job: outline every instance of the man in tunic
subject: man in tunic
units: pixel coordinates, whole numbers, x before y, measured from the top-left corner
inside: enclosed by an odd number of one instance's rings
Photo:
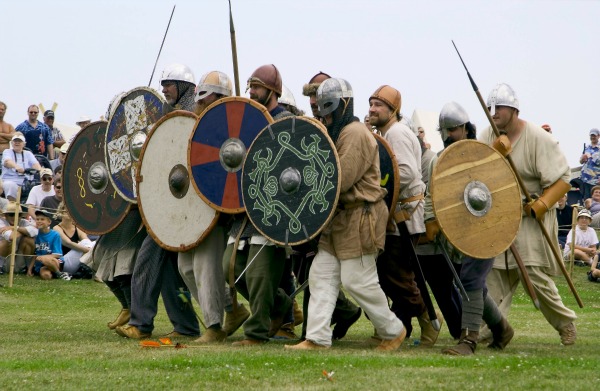
[[[558,331],[563,345],[573,345],[576,339],[575,313],[564,305],[552,277],[558,274],[558,266],[549,245],[558,246],[558,232],[555,203],[570,189],[570,168],[564,155],[555,139],[541,127],[519,118],[520,111],[519,102],[514,91],[509,85],[502,83],[496,86],[489,95],[487,103],[494,122],[500,131],[506,134],[512,146],[511,156],[517,171],[529,193],[540,196],[524,206],[524,213],[517,237],[514,243],[523,260],[527,272],[540,303],[540,310],[549,323]],[[488,276],[487,283],[489,290],[504,316],[508,314],[514,293],[520,279],[517,265],[512,254],[508,252],[508,270],[506,270],[504,253],[496,257],[493,269]],[[480,133],[479,140],[491,145],[497,139],[491,127],[487,127]],[[542,222],[549,234],[552,244],[546,241],[537,222]]]

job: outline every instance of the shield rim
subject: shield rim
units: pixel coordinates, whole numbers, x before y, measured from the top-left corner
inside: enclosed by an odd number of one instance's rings
[[[337,177],[336,196],[328,216],[319,229],[307,238],[300,241],[286,243],[270,237],[263,232],[258,225],[255,224],[249,213],[246,213],[250,222],[258,230],[260,234],[274,243],[283,246],[296,246],[308,242],[319,235],[324,228],[328,225],[333,218],[335,214],[340,195],[341,179],[341,170],[339,158],[335,145],[329,136],[325,127],[322,123],[310,119],[310,118],[299,116],[295,116],[293,117],[285,117],[273,122],[261,130],[247,150],[242,167],[242,187],[245,175],[246,167],[246,159],[253,147],[256,141],[263,133],[267,131],[277,123],[292,120],[292,118],[296,121],[300,120],[306,122],[313,124],[318,129],[322,132],[332,149],[336,164],[338,174]],[[245,193],[242,189],[242,197],[244,197]],[[246,204],[244,200],[244,205]]]
[[[400,187],[400,173],[397,160],[393,151],[390,145],[385,138],[378,134],[374,132],[372,132],[375,138],[383,145],[386,150],[392,161],[394,174],[394,187],[393,185],[394,193],[391,202],[391,206],[389,220],[393,219],[393,215],[399,199]]]
[[[138,198],[138,206],[143,222],[146,227],[147,232],[156,242],[160,247],[169,251],[180,252],[188,251],[198,246],[210,233],[218,221],[220,215],[219,211],[215,211],[215,215],[209,225],[202,234],[195,242],[188,245],[181,245],[177,247],[164,243],[156,234],[147,220],[144,211],[142,197],[139,197],[140,191],[140,182],[143,182],[143,177],[141,172],[148,143],[155,131],[160,125],[174,117],[178,117],[183,116],[192,118],[196,121],[198,116],[192,112],[183,110],[176,110],[167,114],[160,118],[148,133],[146,141],[143,146],[141,152],[138,166],[136,172],[136,183]],[[204,202],[195,192],[194,194],[203,202]],[[195,128],[191,128],[193,133]],[[188,166],[188,176],[190,171]]]
[[[116,112],[124,98],[137,91],[141,90],[149,92],[155,95],[162,103],[164,107],[167,103],[161,94],[156,90],[150,87],[141,86],[132,89],[126,92],[121,96],[119,98],[118,102],[114,106],[114,110],[112,110],[111,117],[108,121],[107,127],[107,131],[105,135],[105,142],[104,146],[105,150],[105,162],[106,166],[109,170],[109,179],[115,189],[120,196],[124,199],[133,204],[137,204],[137,198],[131,198],[124,194],[120,188],[115,183],[113,176],[110,172],[110,168],[107,148],[108,144],[108,129],[113,118],[112,118]],[[132,177],[132,182],[134,187],[137,186]],[[149,133],[153,130],[151,129],[147,132]],[[139,160],[137,161],[141,161],[141,154]],[[165,116],[163,115],[161,118]],[[137,173],[137,166],[136,171]]]
[[[231,96],[222,98],[212,103],[199,115],[193,130],[190,135],[188,143],[187,158],[187,166],[193,187],[197,193],[209,206],[218,211],[227,214],[238,214],[246,211],[245,205],[237,208],[227,208],[213,202],[201,192],[195,180],[192,172],[191,153],[192,142],[197,128],[200,122],[208,112],[216,106],[230,102],[243,102],[249,104],[263,113],[269,125],[274,121],[267,108],[251,99],[238,96]],[[249,150],[249,146],[246,146],[246,155],[244,156],[244,160]],[[240,188],[242,186],[240,178]],[[261,130],[256,135],[260,134]],[[242,171],[243,169],[243,163],[242,164]]]
[[[488,149],[493,155],[495,153],[506,169],[506,173],[512,177],[514,186],[517,191],[515,197],[515,204],[521,205],[521,191],[515,174],[507,160],[496,150],[487,144],[477,140],[462,140],[452,144],[444,150],[439,156],[432,172],[430,180],[431,184],[430,188],[432,205],[433,210],[441,230],[448,241],[458,250],[465,255],[477,259],[488,259],[493,258],[508,250],[517,237],[520,228],[522,217],[522,209],[519,208],[518,218],[511,222],[516,226],[511,239],[505,243],[503,247],[494,246],[492,251],[485,249],[489,253],[483,254],[477,254],[470,250],[466,250],[456,245],[456,241],[453,233],[449,237],[448,233],[448,226],[444,227],[446,222],[436,212],[435,200],[438,199],[439,191],[437,196],[434,183],[440,169],[439,161],[451,153],[456,153],[455,149],[459,147],[467,146],[468,143],[472,145],[481,145]],[[476,220],[483,219],[488,216],[473,216]],[[466,208],[463,197],[461,196],[461,204]]]
[[[125,218],[129,212],[131,208],[132,204],[124,198],[117,191],[117,193],[127,204],[126,208],[124,212],[120,218],[108,229],[104,230],[93,230],[89,229],[77,221],[69,206],[68,202],[63,202],[67,210],[78,227],[87,234],[98,235],[103,235],[108,233],[115,229]],[[78,138],[83,137],[84,132],[93,125],[105,123],[108,130],[108,121],[101,120],[92,122],[80,130],[75,136],[70,144],[74,145]],[[65,159],[64,165],[66,168],[69,161],[69,153],[67,152]],[[109,179],[110,186],[116,191],[114,184]],[[106,150],[104,151],[104,164],[106,160]],[[63,191],[63,199],[67,193]],[[106,144],[106,135],[103,140]]]

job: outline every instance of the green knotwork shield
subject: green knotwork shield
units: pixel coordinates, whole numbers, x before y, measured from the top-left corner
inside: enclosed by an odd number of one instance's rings
[[[340,184],[339,162],[335,147],[322,124],[306,117],[288,117],[277,121],[263,129],[252,143],[244,161],[242,180],[243,198],[247,213],[252,223],[263,235],[277,244],[286,245],[298,245],[316,237],[333,216],[338,201]]]

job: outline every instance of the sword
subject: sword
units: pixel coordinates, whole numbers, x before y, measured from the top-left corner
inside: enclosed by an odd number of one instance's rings
[[[432,325],[436,332],[440,330],[441,326],[434,308],[425,280],[415,248],[405,222],[397,223],[397,225],[400,231],[401,238],[406,238],[403,240],[410,243],[409,249],[410,249],[415,260],[416,267],[413,267],[415,274],[415,280],[420,290],[422,298],[427,310]]]
[[[447,252],[447,250],[443,244],[444,243],[439,243],[439,247],[440,246],[442,250],[442,254],[453,274],[454,280],[456,284],[459,288],[463,297],[468,301],[470,301],[470,300],[462,283],[457,273]]]
[[[237,284],[238,282],[244,274],[254,261],[260,253],[265,246],[266,245],[266,241],[261,247],[259,250],[250,261],[251,262],[248,262],[246,266],[235,281],[234,284]]]
[[[156,59],[152,73],[148,85],[148,87],[150,87],[157,64],[159,58],[165,41],[170,25],[175,9],[176,5],[174,5],[164,36]]]
[[[307,279],[290,295],[290,299],[294,299],[298,294],[302,292],[307,288],[309,284],[309,280]]]
[[[578,294],[571,278],[565,267],[559,251],[554,244],[547,230],[542,221],[535,219],[545,239],[552,251],[556,261],[564,277],[580,308],[583,308],[583,302]],[[465,64],[453,40],[452,43],[466,71],[471,84],[491,126],[496,137],[500,137],[500,132],[493,120],[485,102],[484,101],[479,90]],[[522,179],[514,163],[510,154],[505,157],[515,175],[520,188],[526,199],[527,203],[534,201],[526,188]],[[527,288],[531,283],[524,266],[521,274]]]

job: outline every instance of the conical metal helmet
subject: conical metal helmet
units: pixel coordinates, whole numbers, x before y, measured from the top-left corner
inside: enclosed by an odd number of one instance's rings
[[[282,89],[283,89],[281,97],[279,97],[278,101],[280,104],[284,104],[296,107],[296,102],[291,90],[284,85],[283,84]]]
[[[519,110],[519,102],[517,97],[514,91],[508,84],[504,83],[498,83],[490,93],[487,100],[487,105],[490,110],[491,115],[495,115],[495,106],[505,106],[514,108]]]
[[[225,73],[218,71],[212,71],[204,74],[200,79],[198,84],[195,89],[195,103],[214,93],[222,95],[227,97],[232,95],[232,83],[229,77]]]
[[[318,88],[316,96],[319,114],[322,117],[335,111],[339,105],[340,99],[353,97],[352,87],[346,80],[339,78],[331,78],[322,82]]]
[[[194,74],[190,68],[186,65],[174,63],[166,66],[162,73],[160,81],[161,85],[165,81],[181,81],[190,83],[195,85],[195,79]]]
[[[447,102],[443,107],[440,112],[439,119],[439,128],[440,134],[443,141],[445,141],[448,137],[448,130],[465,124],[470,121],[467,113],[465,109],[459,104],[455,102]]]

